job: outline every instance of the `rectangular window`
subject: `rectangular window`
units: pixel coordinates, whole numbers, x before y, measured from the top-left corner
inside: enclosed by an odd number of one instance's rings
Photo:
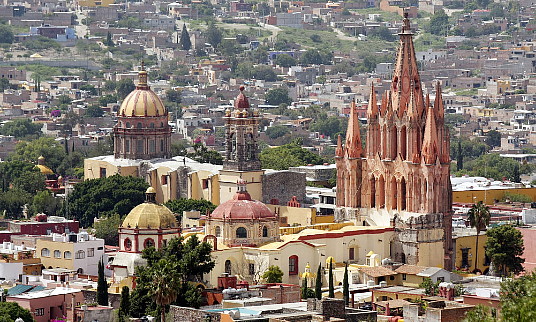
[[[402,280],[406,281],[407,279],[407,275],[406,274],[402,274]]]
[[[125,143],[125,150],[128,154],[130,151],[130,140],[126,140]]]
[[[155,153],[156,151],[155,142],[154,140],[150,140],[149,143],[149,149],[150,153]]]
[[[87,249],[88,253],[87,256],[90,257],[94,257],[94,248],[89,248]]]
[[[349,260],[354,260],[355,258],[354,248],[352,247],[353,248],[349,248]]]
[[[164,150],[164,140],[160,140],[160,151],[163,152]]]
[[[139,153],[144,153],[144,146],[143,148],[144,143],[143,140],[137,140],[137,147],[136,152]]]
[[[161,178],[161,184],[163,185],[167,185],[168,181],[168,176],[166,175],[162,175]]]
[[[36,308],[35,315],[38,316],[44,316],[44,308],[38,308],[37,310]]]
[[[106,168],[100,168],[100,178],[106,178]]]
[[[253,276],[254,274],[255,276],[255,264],[253,263],[249,263],[249,275]]]
[[[203,179],[202,182],[202,188],[204,189],[208,189],[209,185],[209,180],[207,179]]]

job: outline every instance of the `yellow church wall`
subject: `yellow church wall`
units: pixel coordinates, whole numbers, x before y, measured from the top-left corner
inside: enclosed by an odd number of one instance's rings
[[[429,243],[420,243],[418,247],[419,248],[418,253],[418,261],[417,265],[421,266],[434,267],[439,267],[444,268],[444,260],[443,256],[444,252],[443,244],[442,240],[437,242]]]
[[[77,2],[80,7],[96,7],[98,6],[107,7],[111,4],[113,4],[116,2],[113,0],[81,0]]]
[[[246,181],[246,188],[248,192],[253,200],[262,200],[262,185],[261,178],[265,170],[243,172],[239,171],[233,171],[221,170],[219,176],[219,184],[220,198],[219,202],[223,203],[233,198],[237,188],[236,184],[239,179]]]
[[[468,252],[469,266],[470,264],[468,271],[472,272],[476,268],[480,269],[482,272],[490,266],[488,265],[484,265],[485,261],[485,245],[487,240],[487,236],[482,231],[478,241],[479,245],[478,250],[478,260],[475,261],[475,256],[477,256],[475,251],[476,247],[476,235],[459,237],[455,238],[455,266],[458,270],[462,268],[462,248],[470,248]]]
[[[290,226],[305,226],[315,224],[316,214],[316,208],[301,208],[285,206],[273,205],[268,204],[267,206],[274,212],[278,212],[280,217],[286,217],[286,223]]]
[[[455,191],[453,191],[453,202],[468,203],[475,203],[481,201],[486,204],[490,205],[494,204],[494,201],[503,199],[505,197],[506,193],[511,194],[521,194],[530,197],[532,201],[536,201],[536,188],[518,188],[514,189],[503,189],[481,190]]]
[[[118,173],[118,167],[108,162],[99,160],[85,159],[84,162],[84,180],[92,179],[96,179],[101,177],[101,169],[106,169],[106,177],[112,176]],[[138,168],[135,166],[122,166],[120,175],[125,176],[138,176]]]

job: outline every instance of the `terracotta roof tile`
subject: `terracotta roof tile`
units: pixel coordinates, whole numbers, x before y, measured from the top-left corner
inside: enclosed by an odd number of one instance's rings
[[[394,270],[398,273],[405,274],[417,275],[416,274],[420,273],[428,268],[428,267],[413,265],[403,265],[396,269]]]
[[[398,274],[394,271],[388,268],[380,266],[376,266],[378,267],[366,267],[360,268],[360,272],[362,272],[369,276],[374,277],[374,278],[384,276],[394,275]]]

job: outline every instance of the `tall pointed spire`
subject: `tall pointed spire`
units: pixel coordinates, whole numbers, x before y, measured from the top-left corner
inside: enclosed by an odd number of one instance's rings
[[[427,113],[427,117],[425,127],[423,143],[422,150],[422,156],[426,164],[431,164],[435,163],[438,155],[438,144],[437,131],[435,117],[435,110],[430,106]]]
[[[368,110],[367,111],[368,119],[369,119],[377,117],[378,113],[377,99],[374,87],[374,85],[372,82],[371,86],[371,90],[369,98]]]
[[[339,134],[337,139],[337,143],[336,152],[335,150],[336,157],[343,157],[344,155],[344,151],[343,149],[341,135]]]
[[[438,81],[436,84],[436,94],[434,102],[434,110],[438,119],[443,119],[444,117],[444,107],[443,103],[441,86],[440,85]]]
[[[360,131],[359,122],[355,100],[353,100],[351,104],[351,108],[346,137],[346,143],[345,147],[349,157],[356,158],[361,157],[362,153],[362,145],[360,135]]]

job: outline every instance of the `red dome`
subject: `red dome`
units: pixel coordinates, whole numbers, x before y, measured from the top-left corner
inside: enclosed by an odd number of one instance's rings
[[[234,103],[235,108],[240,109],[247,109],[250,107],[248,99],[244,94],[243,92],[245,88],[243,87],[245,86],[240,86],[240,92],[235,101],[235,105]]]
[[[277,216],[263,203],[259,201],[250,199],[252,198],[247,191],[238,191],[232,199],[221,204],[214,210],[210,216],[211,218],[220,219],[250,219],[273,218]]]

